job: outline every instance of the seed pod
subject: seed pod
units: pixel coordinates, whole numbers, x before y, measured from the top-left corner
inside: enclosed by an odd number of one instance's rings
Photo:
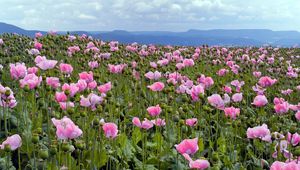
[[[56,145],[51,145],[50,150],[51,151],[49,151],[51,155],[55,155],[57,152],[57,150]]]
[[[296,148],[293,154],[296,156],[300,156],[300,147],[299,146],[297,147]]]
[[[63,143],[62,146],[62,150],[65,152],[67,152],[71,150],[71,145],[68,143]]]
[[[6,152],[10,152],[11,150],[11,148],[9,144],[6,144],[4,147],[4,151]]]
[[[183,133],[187,133],[188,131],[188,127],[187,126],[183,126],[182,125],[181,130]]]
[[[24,88],[25,93],[26,92],[29,92],[30,90],[29,85],[25,85]]]
[[[37,144],[39,141],[39,135],[37,134],[33,134],[32,138],[32,142],[33,144]]]
[[[213,161],[218,161],[219,159],[219,157],[218,152],[213,152],[212,157]]]
[[[40,158],[44,160],[48,158],[49,156],[48,150],[43,149],[38,151],[40,152],[38,154]]]
[[[6,96],[10,96],[11,92],[10,90],[6,90],[5,93]]]

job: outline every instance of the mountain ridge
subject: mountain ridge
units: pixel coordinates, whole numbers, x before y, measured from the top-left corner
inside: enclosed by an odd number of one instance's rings
[[[131,43],[135,42],[143,44],[177,45],[192,46],[197,46],[205,44],[210,45],[233,46],[261,46],[267,44],[274,46],[278,46],[289,47],[294,46],[300,44],[300,32],[291,30],[285,31],[275,31],[268,29],[216,29],[204,30],[194,29],[190,29],[184,32],[162,31],[128,31],[124,30],[102,31],[58,31],[59,34],[64,34],[68,33],[81,35],[82,34],[87,34],[100,39],[107,41],[116,40],[122,43]],[[0,34],[7,33],[15,33],[28,36],[33,37],[36,32],[40,32],[46,35],[47,31],[31,30],[27,30],[13,25],[0,22]]]

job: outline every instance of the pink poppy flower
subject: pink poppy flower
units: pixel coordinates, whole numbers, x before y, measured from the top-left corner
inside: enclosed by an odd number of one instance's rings
[[[146,86],[153,91],[162,91],[164,88],[165,87],[164,83],[160,82],[156,82],[152,84],[153,85]]]
[[[81,79],[77,81],[79,82],[76,83],[77,88],[78,86],[79,92],[80,92],[84,91],[87,87],[88,85],[86,81]]]
[[[118,132],[118,128],[116,124],[114,123],[104,123],[104,125],[102,126],[104,133],[106,137],[106,138],[110,138],[113,139],[117,137]]]
[[[196,126],[198,122],[198,119],[196,118],[190,118],[192,119],[187,119],[185,120],[185,124],[191,127]]]
[[[72,120],[65,116],[61,119],[59,120],[54,118],[50,119],[52,120],[52,122],[56,128],[56,134],[58,138],[59,139],[63,140],[68,139],[73,139],[77,138],[82,135],[82,130],[76,125],[75,124]]]
[[[59,78],[55,77],[47,77],[46,80],[47,85],[48,85],[55,89],[59,87],[60,85]]]
[[[168,65],[169,61],[168,59],[161,59],[163,60],[159,60],[158,59],[157,64],[161,66],[165,66]]]
[[[0,106],[6,108],[6,107],[13,108],[17,105],[17,102],[14,96],[14,94],[12,90],[8,87],[5,87],[0,84]],[[8,96],[6,93],[8,90],[10,93]]]
[[[198,138],[193,138],[195,139],[187,139],[183,140],[180,144],[175,145],[176,149],[179,153],[183,154],[185,153],[189,155],[191,154],[195,154],[198,150],[199,149],[198,146]]]
[[[230,94],[232,93],[232,88],[229,86],[224,86],[223,89],[224,92]]]
[[[97,94],[90,93],[87,97],[86,99],[84,96],[79,97],[81,98],[80,103],[81,106],[86,107],[91,107],[92,111],[96,110],[96,106],[102,103],[103,99],[103,97],[101,96],[95,95]]]
[[[160,115],[160,114],[162,111],[162,110],[159,105],[155,105],[157,106],[151,106],[147,108],[147,113],[148,111],[149,115],[154,117]]]
[[[259,85],[264,88],[267,87],[271,86],[278,81],[275,79],[271,79],[270,77],[266,76],[262,77],[261,77],[258,82]]]
[[[257,95],[254,99],[253,103],[251,103],[257,107],[261,107],[264,106],[268,103],[268,101],[266,97],[267,96],[261,95]]]
[[[65,74],[71,74],[73,72],[73,68],[72,65],[63,63],[62,63],[58,66],[60,67],[60,71]]]
[[[108,64],[108,69],[110,73],[118,74],[122,73],[124,69],[127,65],[126,64],[122,64],[116,65]]]
[[[299,162],[297,165],[297,162],[293,161],[285,163],[285,162],[276,161],[271,165],[270,170],[300,170],[300,166]]]
[[[14,64],[10,64],[10,74],[12,79],[16,79],[17,80],[21,78],[24,78],[25,77],[27,73],[27,69],[24,63],[18,63]]]
[[[68,56],[71,56],[75,53],[79,51],[80,51],[80,50],[79,46],[70,46],[72,47],[68,47],[68,52],[67,50]]]
[[[17,134],[13,135],[8,137],[7,138],[5,141],[4,140],[0,146],[1,149],[4,149],[5,147],[5,145],[9,145],[10,149],[13,151],[19,148],[19,146],[20,148],[22,144],[22,140],[21,137]]]
[[[150,72],[147,72],[144,76],[149,79],[152,80],[159,80],[157,79],[161,78],[161,73],[157,71],[156,71],[153,73],[152,71],[148,71]]]
[[[221,69],[217,72],[218,77],[219,76],[223,76],[230,71],[227,70],[229,69],[223,69],[225,68]]]
[[[200,94],[204,95],[204,88],[202,84],[200,84],[196,86],[193,85],[191,90],[190,93],[191,96],[193,101],[197,101],[199,100],[199,96]]]
[[[257,126],[252,128],[248,128],[247,131],[247,138],[252,139],[259,138],[263,140],[263,141],[267,141],[270,142],[271,140],[270,130],[269,130],[267,125],[265,124],[261,125],[263,126]]]
[[[93,81],[88,83],[87,87],[92,90],[93,88],[94,90],[97,86],[97,82],[95,80]]]
[[[39,77],[34,74],[27,74],[24,78],[20,80],[20,84],[21,88],[24,88],[26,84],[27,85],[28,85],[30,89],[33,89],[40,85],[41,81],[42,83],[42,78],[41,76]]]
[[[157,68],[157,64],[154,62],[150,62],[150,66],[153,68]]]
[[[34,43],[34,48],[38,49],[40,51],[41,50],[43,45],[41,43],[37,42]]]
[[[198,159],[194,161],[188,154],[184,153],[183,155],[185,158],[185,159],[189,161],[189,167],[192,169],[196,169],[203,170],[209,168],[210,164],[207,160],[202,159]]]
[[[253,71],[253,76],[256,76],[254,77],[259,78],[261,76],[261,72],[255,71],[254,73]]]
[[[88,49],[95,47],[94,43],[93,42],[89,42],[86,47]]]
[[[189,88],[186,86],[182,84],[183,85],[181,85],[176,89],[176,93],[183,94],[189,92],[190,92]]]
[[[231,107],[227,107],[224,109],[225,115],[227,118],[229,115],[230,118],[235,120],[238,115],[239,117],[240,111],[240,109],[239,108]]]
[[[241,81],[235,80],[231,82],[231,86],[232,85],[236,87],[236,91],[239,92],[240,92],[242,86],[245,84],[244,81]]]
[[[300,110],[296,112],[295,116],[298,121],[300,121]]]
[[[154,120],[151,120],[152,123],[157,126],[165,126],[166,124],[165,119],[158,118]]]
[[[210,96],[207,98],[210,105],[212,105],[212,106],[217,108],[218,109],[224,109],[226,103],[230,102],[230,97],[228,102],[228,99],[224,100],[226,99],[223,100],[219,94],[212,94],[214,95]]]
[[[274,109],[277,114],[283,114],[288,112],[289,110],[289,103],[287,102],[281,102],[283,103],[278,103],[274,105]]]
[[[278,146],[279,148],[279,152],[283,154],[282,155],[286,158],[289,159],[293,157],[292,153],[291,153],[287,150],[288,148],[288,141],[286,140],[280,140],[278,143],[276,140],[276,144],[274,148],[275,152],[272,155],[273,158],[277,158],[278,156]]]
[[[297,91],[300,91],[300,85],[299,85],[297,86],[296,87]]]
[[[132,61],[131,63],[131,67],[134,68],[136,68],[138,64],[136,61]]]
[[[35,58],[35,62],[38,67],[43,70],[46,70],[54,68],[57,63],[57,61],[55,60],[49,60],[45,58],[47,57],[43,56],[38,56]]]
[[[145,120],[141,122],[139,118],[135,117],[134,117],[132,121],[133,124],[138,127],[144,129],[148,130],[149,129],[153,127],[153,122],[150,121],[146,118],[143,119]]]
[[[55,100],[58,102],[66,102],[67,101],[67,97],[64,92],[56,92],[55,95]]]
[[[77,84],[71,83],[70,85],[65,83],[62,87],[63,92],[64,91],[67,91],[68,90],[70,94],[68,95],[71,97],[72,97],[79,91],[79,87],[78,89]]]
[[[60,107],[62,110],[66,110],[68,108],[73,108],[75,106],[73,102],[59,102]]]
[[[90,71],[89,73],[85,72],[83,72],[79,73],[80,80],[84,80],[87,84],[88,83],[94,80],[93,77],[93,72]]]
[[[185,67],[190,67],[194,66],[194,60],[192,59],[185,59],[184,58],[183,63]]]
[[[300,142],[300,135],[297,133],[296,133],[291,136],[291,140],[289,142],[294,146],[298,145]]]
[[[101,93],[106,93],[111,90],[112,86],[111,82],[107,82],[109,83],[106,83],[97,87],[98,91]]]
[[[88,64],[91,69],[94,69],[99,67],[99,65],[97,61],[90,61]]]
[[[38,72],[38,68],[36,67],[31,67],[27,69],[27,73],[30,74],[36,74]]]
[[[253,91],[254,91],[258,94],[256,95],[264,95],[264,93],[266,89],[263,88],[256,84],[256,85],[252,87]]]
[[[177,69],[180,70],[186,66],[182,63],[177,63],[176,66]]]
[[[233,102],[241,102],[243,98],[243,93],[235,93],[232,97]]]
[[[199,83],[203,84],[205,88],[207,88],[211,87],[214,83],[213,79],[210,77],[204,77],[206,76],[202,74],[197,80]]]
[[[42,33],[38,32],[36,34],[35,32],[35,37],[38,38],[42,37],[43,36]]]
[[[281,90],[281,93],[285,95],[289,95],[294,91],[290,89],[286,89],[288,90]]]
[[[35,56],[39,55],[40,53],[38,49],[33,49],[35,48],[28,50],[28,54]]]

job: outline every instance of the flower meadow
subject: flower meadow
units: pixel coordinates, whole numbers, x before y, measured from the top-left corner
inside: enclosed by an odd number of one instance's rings
[[[104,42],[86,35],[57,35],[54,31],[47,34],[36,33],[34,38],[13,34],[1,34],[0,39],[0,156],[0,169],[49,169],[53,170],[106,169],[142,169],[146,170],[183,169],[233,169],[240,170],[247,169],[300,170],[300,126],[300,79],[298,75],[300,71],[300,50],[296,48],[252,47],[224,47],[203,45],[198,47],[169,46],[132,44],[121,44],[116,41]]]

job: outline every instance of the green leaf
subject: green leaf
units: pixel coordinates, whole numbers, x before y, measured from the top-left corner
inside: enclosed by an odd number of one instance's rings
[[[108,160],[108,157],[105,150],[103,150],[99,155],[100,160],[98,160],[98,168],[100,168],[104,166],[104,164],[105,166]]]
[[[202,152],[204,149],[204,145],[203,138],[199,138],[198,141],[199,152]]]
[[[224,154],[225,152],[226,154],[226,141],[224,137],[219,137],[217,141],[218,147],[218,151],[219,151]]]
[[[122,148],[124,148],[126,146],[127,142],[127,138],[126,134],[119,134],[117,140],[121,147]]]
[[[134,131],[132,133],[132,141],[134,145],[137,145],[138,142],[141,141],[142,137],[142,133],[141,133],[139,128],[134,128]]]

